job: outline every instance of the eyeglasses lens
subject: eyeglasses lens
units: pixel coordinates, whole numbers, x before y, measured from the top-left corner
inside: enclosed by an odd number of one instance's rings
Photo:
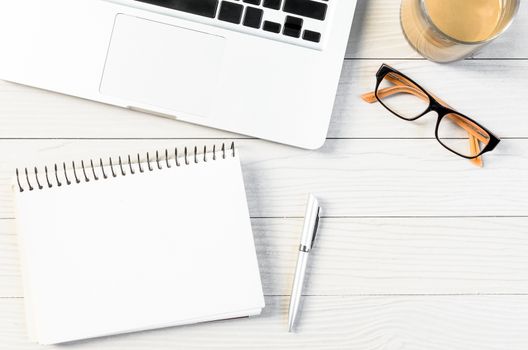
[[[384,106],[402,118],[409,120],[411,120],[423,114],[429,106],[430,102],[428,95],[419,87],[403,76],[394,72],[390,72],[384,76],[376,91],[376,96]]]
[[[438,140],[447,148],[463,156],[473,158],[479,156],[490,140],[490,134],[472,121],[463,116],[456,113],[451,113],[444,116],[440,121],[438,126],[437,135]]]

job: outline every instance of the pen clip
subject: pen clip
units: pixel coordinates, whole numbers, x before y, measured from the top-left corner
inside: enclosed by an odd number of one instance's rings
[[[322,208],[320,207],[319,202],[316,197],[310,194],[307,203],[302,235],[301,238],[300,250],[305,252],[309,252],[312,248],[314,244],[317,234],[319,224],[320,216]]]
[[[312,239],[310,248],[313,248],[318,231],[320,216],[321,209],[322,208],[318,207],[315,221],[313,231]]]

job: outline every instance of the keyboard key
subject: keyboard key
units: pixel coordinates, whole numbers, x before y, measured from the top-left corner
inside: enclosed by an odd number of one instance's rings
[[[301,31],[303,23],[303,19],[291,16],[287,16],[286,21],[284,25],[283,33],[284,35],[299,38],[300,36]]]
[[[281,24],[279,23],[268,21],[264,21],[263,30],[270,32],[276,33],[280,33],[281,29]]]
[[[278,10],[280,9],[282,0],[264,0],[263,6],[269,8]]]
[[[323,3],[310,0],[285,0],[285,2],[283,10],[286,12],[305,17],[307,17],[319,20],[323,20],[326,18],[326,14],[328,5]]]
[[[303,34],[303,39],[309,41],[319,43],[321,38],[321,34],[318,32],[307,30],[305,30]]]
[[[242,16],[243,9],[243,5],[238,4],[224,1],[220,4],[220,9],[218,19],[224,21],[236,24],[240,24]]]
[[[211,18],[249,28],[260,29],[270,33],[281,34],[288,37],[301,38],[306,42],[320,43],[322,36],[321,32],[303,29],[304,22],[313,19],[322,21],[326,19],[328,10],[328,0],[133,0],[192,14]],[[282,23],[263,19],[272,19],[278,15],[281,17],[285,15],[277,11],[285,12],[286,18]],[[308,22],[305,27],[311,27]],[[246,32],[253,32],[253,30],[246,30]]]
[[[160,6],[189,13],[193,14],[207,17],[214,18],[217,10],[219,0],[173,0],[169,1],[165,0],[135,0],[142,2]]]
[[[243,23],[244,26],[246,26],[259,29],[262,21],[263,14],[263,10],[261,9],[256,8],[252,7],[247,7]]]

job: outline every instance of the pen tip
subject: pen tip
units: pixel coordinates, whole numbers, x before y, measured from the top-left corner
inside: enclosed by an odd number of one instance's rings
[[[294,320],[292,319],[290,319],[288,323],[288,332],[293,333],[294,331]]]

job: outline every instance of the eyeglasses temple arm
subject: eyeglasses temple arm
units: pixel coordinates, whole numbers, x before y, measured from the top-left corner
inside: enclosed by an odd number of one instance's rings
[[[409,88],[408,92],[428,102],[429,100],[428,96],[421,90],[408,85],[409,84],[413,84],[404,77],[398,77],[406,81],[401,81],[400,79],[392,77],[391,75],[387,75],[385,78],[394,84],[399,86],[403,88]],[[457,124],[465,129],[469,133],[477,138],[482,142],[487,142],[487,139],[482,135],[486,132],[475,125],[470,124],[461,118],[457,118],[458,123]],[[430,95],[446,108],[453,109],[451,106],[444,101],[433,94],[429,92]],[[479,135],[479,131],[483,133]],[[464,125],[468,126],[469,128],[465,127]],[[451,117],[456,117],[455,115]],[[408,84],[406,82],[408,81]]]
[[[473,156],[477,155],[481,152],[478,139],[474,137],[470,137],[469,141],[470,143],[470,151]],[[478,157],[470,159],[471,162],[475,165],[481,167],[483,167],[483,161],[482,156],[478,156]]]
[[[378,90],[378,96],[382,98],[398,93],[404,92],[415,95],[423,100],[428,100],[428,96],[424,94],[421,91],[411,87],[405,86],[394,86]],[[483,142],[489,141],[477,131],[463,119],[453,115],[448,116],[454,120],[457,124],[465,130],[471,135]],[[369,103],[377,102],[375,92],[370,92],[362,95],[361,98],[365,101]],[[448,108],[452,108],[441,100],[437,98],[438,101]]]

